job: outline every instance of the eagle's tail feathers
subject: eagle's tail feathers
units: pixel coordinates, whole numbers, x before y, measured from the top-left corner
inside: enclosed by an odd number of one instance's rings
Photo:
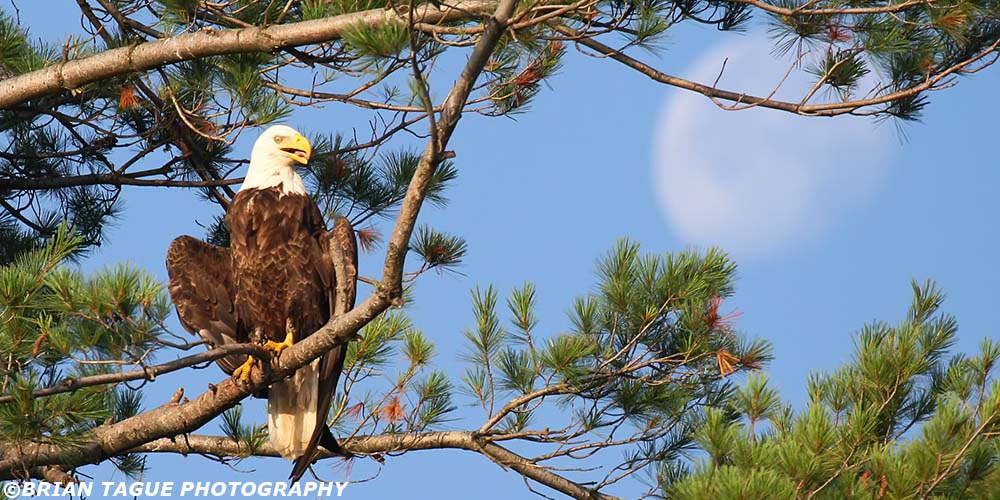
[[[289,378],[272,384],[268,391],[268,425],[270,442],[283,458],[296,461],[306,452],[317,425],[317,403],[319,396],[318,381],[319,359],[299,369]]]
[[[340,455],[346,459],[354,457],[352,454],[342,449],[328,426],[325,423],[319,431],[318,444],[333,454]],[[296,459],[292,470],[288,478],[294,483],[301,479],[310,466],[317,460],[318,448],[314,447],[306,454]]]

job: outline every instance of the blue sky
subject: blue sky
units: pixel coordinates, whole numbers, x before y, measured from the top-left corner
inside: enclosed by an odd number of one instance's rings
[[[464,118],[451,144],[460,173],[446,209],[426,209],[420,220],[468,239],[469,255],[459,274],[428,274],[421,278],[411,315],[438,347],[438,365],[453,374],[460,374],[461,330],[472,325],[469,289],[492,283],[504,293],[528,279],[539,287],[540,331],[555,334],[569,327],[565,316],[573,297],[592,289],[594,261],[625,235],[641,243],[645,251],[666,252],[718,244],[732,253],[740,267],[735,295],[722,309],[742,311],[736,326],[745,333],[772,341],[776,359],[766,370],[785,398],[798,405],[805,401],[805,377],[810,371],[833,368],[850,359],[852,333],[871,320],[900,321],[910,300],[910,280],[935,279],[949,295],[944,310],[959,317],[960,341],[955,350],[972,351],[983,337],[995,337],[997,215],[1000,172],[992,150],[1000,75],[990,69],[932,96],[922,123],[905,125],[907,140],[902,140],[890,122],[878,125],[865,118],[806,119],[771,111],[722,112],[701,96],[662,86],[613,62],[570,54],[563,71],[549,82],[528,113],[510,119]],[[163,257],[169,241],[179,234],[203,235],[195,221],[210,222],[215,208],[191,193],[134,187],[124,193],[125,216],[109,234],[108,243],[82,265],[89,270],[126,260],[166,280]],[[466,487],[491,482],[490,497],[529,497],[519,477],[471,453],[432,451],[391,458],[375,479],[347,487],[345,498],[389,498],[417,492],[419,497],[466,498]],[[658,58],[642,54],[670,74],[715,76],[724,57],[731,57],[722,84],[741,89],[767,86],[781,78],[786,62],[772,62],[759,29],[748,35],[724,34],[708,29],[681,28],[668,37]],[[150,480],[281,480],[291,465],[276,459],[247,461],[237,467],[258,471],[246,476],[200,457],[153,458]],[[34,35],[57,43],[79,24],[73,3],[64,1],[66,14],[52,15],[51,2],[17,2]],[[288,120],[301,131],[345,132],[366,123],[336,107]],[[200,393],[209,377],[223,378],[219,371],[161,377],[147,394],[147,408],[166,400],[179,384]],[[326,469],[330,479],[363,479],[378,470],[369,464],[357,464],[350,473]],[[482,417],[472,408],[463,407],[456,428]],[[264,422],[263,408],[254,402],[245,412]],[[110,470],[90,468],[96,480],[109,480]],[[374,261],[363,262],[362,274],[377,275]],[[640,490],[635,486],[611,492],[624,495]]]

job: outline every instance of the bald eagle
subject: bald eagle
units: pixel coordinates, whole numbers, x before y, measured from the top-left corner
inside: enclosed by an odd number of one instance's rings
[[[259,137],[253,146],[248,172],[224,219],[230,233],[230,248],[216,247],[186,235],[173,240],[167,252],[169,290],[183,328],[204,338],[211,347],[231,343],[259,342],[276,355],[322,326],[334,315],[343,314],[354,306],[357,274],[357,241],[348,219],[337,217],[332,231],[327,231],[323,217],[294,167],[308,163],[312,150],[309,140],[288,126],[272,126]],[[296,461],[289,478],[297,482],[316,458],[318,445],[347,457],[329,430],[326,421],[347,348],[342,345],[295,372],[291,377],[271,384],[267,390],[269,441],[284,458]],[[255,359],[241,354],[218,359],[218,365],[227,373],[247,382]]]

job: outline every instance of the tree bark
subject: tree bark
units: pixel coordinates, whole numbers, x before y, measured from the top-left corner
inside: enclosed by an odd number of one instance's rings
[[[264,52],[339,39],[345,30],[358,24],[375,25],[386,22],[406,22],[407,16],[392,10],[375,9],[321,19],[285,24],[239,29],[209,29],[106,51],[85,58],[58,63],[36,71],[0,81],[0,109],[10,108],[22,102],[65,90],[71,90],[103,79],[162,66],[173,63],[211,56],[253,52]],[[413,16],[416,22],[430,24],[472,19],[490,15],[498,5],[498,0],[460,0],[452,4],[424,4],[416,7]]]

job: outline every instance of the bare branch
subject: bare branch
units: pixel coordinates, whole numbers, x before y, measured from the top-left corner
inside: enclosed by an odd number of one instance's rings
[[[641,73],[658,82],[699,93],[711,98],[784,111],[802,115],[819,116],[833,116],[851,113],[863,108],[884,104],[939,88],[937,85],[951,75],[962,73],[969,66],[985,58],[996,51],[1000,44],[999,40],[967,59],[944,70],[930,76],[922,82],[898,91],[873,98],[857,100],[809,105],[782,101],[720,89],[664,73],[615,49],[563,25],[555,25],[554,29],[579,44],[594,50],[603,56],[613,59]]]
[[[160,169],[155,170],[124,175],[114,173],[98,174],[89,174],[74,176],[34,178],[16,178],[0,179],[0,190],[29,190],[52,189],[75,186],[98,185],[123,186],[175,187],[210,187],[239,184],[243,181],[242,177],[238,178],[201,181],[186,181],[166,179],[144,179],[145,176],[168,173]]]
[[[482,438],[477,438],[470,431],[448,431],[421,433],[390,434],[355,437],[342,442],[344,447],[358,454],[385,454],[390,452],[441,449],[460,449],[480,453],[499,465],[510,468],[530,479],[577,499],[617,500],[614,497],[589,489],[534,463],[523,457],[497,444]],[[186,436],[158,440],[138,446],[128,451],[143,453],[193,453],[213,455],[223,457],[242,457],[248,455],[247,450],[237,442],[225,437],[198,435]],[[253,456],[270,457],[281,456],[269,444],[265,444],[259,449],[254,451]],[[324,451],[319,456],[326,458],[333,456]]]
[[[136,380],[154,380],[157,376],[200,364],[207,363],[232,354],[250,354],[265,357],[267,352],[258,344],[234,344],[226,345],[204,352],[157,365],[139,368],[128,372],[111,373],[75,378],[67,378],[62,380],[55,385],[34,391],[31,396],[38,397],[43,397],[61,393],[71,392],[84,387],[103,385]],[[15,395],[0,396],[0,404],[15,400]]]

